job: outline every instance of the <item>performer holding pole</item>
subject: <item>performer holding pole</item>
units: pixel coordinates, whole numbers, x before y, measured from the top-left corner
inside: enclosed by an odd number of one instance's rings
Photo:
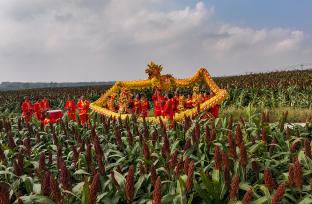
[[[219,117],[220,105],[217,104],[217,105],[212,106],[209,111],[215,118]],[[214,95],[212,92],[209,96],[209,97],[213,97]]]
[[[70,120],[75,121],[76,121],[76,105],[74,101],[72,100],[70,96],[68,96],[68,98],[65,104],[65,108],[67,112],[67,114]]]
[[[77,104],[79,112],[79,114],[81,125],[85,126],[86,123],[88,119],[88,114],[90,102],[83,97],[85,96],[81,96],[80,99]]]
[[[152,99],[154,102],[154,115],[155,117],[163,115],[162,114],[162,102],[164,101],[164,97],[161,94],[159,89],[157,88],[154,93],[152,97]]]
[[[142,117],[147,117],[148,115],[149,102],[148,101],[144,95],[142,97],[141,107],[142,113]]]
[[[129,91],[126,87],[122,87],[121,90],[119,98],[119,102],[118,106],[119,104],[118,112],[121,113],[126,113],[128,112],[129,98]]]
[[[204,102],[210,99],[209,93],[208,95],[207,92],[204,92],[203,94],[203,98]]]
[[[163,110],[164,108],[163,115],[164,116],[168,119],[170,120],[171,124],[172,125],[173,125],[174,111],[174,104],[173,97],[171,93],[168,94],[168,99],[166,101]]]
[[[135,108],[134,112],[138,117],[141,113],[141,104],[140,95],[138,94],[137,93],[136,98],[134,104],[134,108]]]
[[[28,124],[31,120],[33,112],[33,106],[30,100],[29,101],[29,97],[25,96],[27,97],[24,97],[24,102],[22,104],[22,110],[24,119],[26,124]]]
[[[193,108],[193,101],[191,96],[189,95],[188,94],[185,104],[186,108],[189,108],[187,109],[192,108]]]
[[[112,95],[108,97],[107,108],[111,111],[115,112],[116,110],[115,97],[116,96]]]
[[[35,113],[35,115],[37,119],[37,120],[42,121],[43,121],[45,117],[44,116],[44,106],[42,102],[43,101],[38,101],[33,105],[33,109]]]
[[[43,109],[44,112],[48,111],[49,109],[50,111],[50,105],[47,99],[46,98],[45,96],[40,102],[41,102]]]
[[[218,118],[219,117],[220,105],[216,105],[210,108],[210,110],[211,114],[216,118]]]
[[[180,112],[184,111],[185,109],[185,100],[183,95],[180,95],[178,101],[177,111]]]

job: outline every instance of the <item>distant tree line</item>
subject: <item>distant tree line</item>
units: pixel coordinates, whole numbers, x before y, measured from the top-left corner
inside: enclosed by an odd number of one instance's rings
[[[2,82],[0,85],[0,91],[15,90],[29,89],[42,88],[51,88],[70,87],[77,87],[92,86],[96,86],[111,85],[115,82],[110,81],[112,82],[72,82],[60,83],[52,82],[48,83],[40,82]]]

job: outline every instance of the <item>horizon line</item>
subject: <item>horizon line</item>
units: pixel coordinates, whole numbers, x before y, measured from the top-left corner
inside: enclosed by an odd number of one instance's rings
[[[270,70],[258,72],[245,72],[240,74],[234,75],[232,74],[226,75],[211,76],[214,78],[231,77],[240,76],[244,76],[256,74],[265,74],[281,72],[296,71],[307,71],[312,69],[312,63],[310,64],[304,64],[292,65],[295,66],[302,66],[302,65],[306,66],[310,66],[310,68],[298,68],[298,67],[294,69],[288,68],[284,68],[273,70],[270,71]],[[111,80],[109,81],[59,81],[61,82],[53,81],[46,81],[48,82],[40,81],[30,81],[32,82],[26,81],[0,81],[0,84],[7,83],[34,83],[55,84],[70,83],[74,84],[75,83],[109,83],[118,81],[120,80]],[[204,67],[200,67],[206,69],[208,69]]]

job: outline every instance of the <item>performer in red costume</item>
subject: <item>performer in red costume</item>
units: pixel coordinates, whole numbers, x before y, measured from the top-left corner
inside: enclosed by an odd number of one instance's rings
[[[65,108],[67,112],[67,114],[70,120],[76,121],[76,105],[74,101],[72,100],[70,96],[68,96],[68,99],[65,104]]]
[[[188,95],[188,96],[185,103],[186,108],[193,108],[193,101],[190,95]]]
[[[85,96],[81,96],[80,99],[77,104],[79,110],[79,114],[81,125],[85,126],[86,122],[88,119],[88,114],[90,102],[83,97]]]
[[[158,89],[156,89],[152,97],[152,99],[154,102],[154,115],[155,117],[163,115],[162,114],[162,104],[164,100],[164,98],[161,94],[160,90]]]
[[[175,113],[177,110],[177,109],[179,102],[179,94],[176,90],[174,97],[173,98],[173,109]]]
[[[162,112],[161,110],[162,116],[166,117],[164,116],[166,116],[166,111],[165,113],[167,103],[166,105],[166,103],[168,100],[168,94],[165,94],[164,97],[164,101],[163,99],[164,102],[162,104]]]
[[[219,115],[220,105],[216,105],[212,107],[211,107],[209,111],[216,119]],[[215,94],[212,94],[208,95],[209,99],[213,97],[214,95]]]
[[[135,112],[134,103],[135,100],[133,95],[132,94],[129,100],[128,113],[133,114]]]
[[[210,99],[209,93],[208,95],[207,92],[204,92],[203,95],[203,97],[202,97],[204,101],[206,101]]]
[[[24,101],[22,104],[22,110],[24,119],[26,123],[29,123],[31,120],[33,112],[33,106],[31,102],[27,96],[26,98],[25,96]]]
[[[163,116],[164,116],[171,121],[171,123],[173,122],[174,114],[174,109],[173,111],[174,105],[174,103],[172,94],[169,93],[168,96],[168,98],[165,103],[163,110]]]
[[[139,116],[141,113],[141,104],[140,95],[138,94],[137,93],[136,98],[134,102],[134,113]]]
[[[143,94],[142,99],[141,105],[142,113],[142,117],[147,117],[148,115],[149,102],[148,101]]]
[[[44,119],[44,107],[42,101],[38,101],[33,105],[33,109],[35,113],[36,118],[40,121],[43,121]]]
[[[43,107],[43,110],[44,112],[50,110],[50,105],[47,99],[46,98],[45,96],[40,102],[42,107]]]
[[[216,105],[210,108],[211,115],[212,114],[216,119],[219,115],[220,105]]]

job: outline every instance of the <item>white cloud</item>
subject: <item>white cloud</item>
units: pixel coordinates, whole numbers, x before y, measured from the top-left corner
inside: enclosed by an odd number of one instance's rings
[[[263,52],[268,51],[271,55],[275,53],[291,51],[299,47],[303,40],[304,36],[303,31],[294,31],[286,29],[265,29],[257,30],[249,28],[244,28],[233,26],[227,25],[223,25],[220,29],[218,33],[220,35],[226,36],[216,42],[215,47],[216,50],[222,52],[235,52],[235,50],[242,48],[251,48],[255,50],[260,48]]]
[[[291,31],[288,36],[288,37],[284,39],[277,43],[276,47],[277,51],[286,51],[294,49],[299,48],[300,44],[304,39],[304,35],[302,31]]]
[[[144,66],[149,60],[153,60],[164,65],[167,70],[181,77],[192,74],[199,66],[206,66],[214,74],[229,74],[256,71],[261,71],[261,68],[306,62],[312,55],[309,37],[303,31],[284,28],[267,28],[257,29],[224,23],[215,17],[215,8],[200,2],[194,5],[169,10],[161,9],[169,1],[159,0],[110,0],[106,1],[92,0],[65,1],[61,0],[13,0],[0,2],[0,69],[1,73],[0,81],[13,80],[34,81],[82,81],[127,79],[144,78]],[[22,69],[25,74],[20,75]]]

